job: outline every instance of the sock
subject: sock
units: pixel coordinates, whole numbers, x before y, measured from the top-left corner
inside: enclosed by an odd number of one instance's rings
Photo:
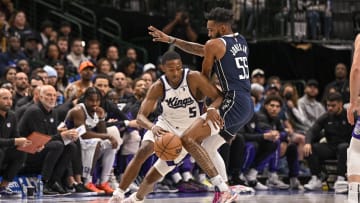
[[[175,184],[179,183],[182,179],[181,175],[178,173],[176,173],[172,175],[172,178]]]
[[[224,192],[229,191],[229,187],[228,186],[225,182],[220,175],[218,175],[210,179],[212,184],[215,186],[217,186],[220,191],[220,192]]]
[[[193,179],[193,177],[189,171],[185,172],[182,174],[182,176],[185,182],[187,182],[191,179]]]
[[[348,198],[348,202],[351,203],[358,203],[359,201],[359,193],[360,183],[354,182],[350,182],[349,185]]]

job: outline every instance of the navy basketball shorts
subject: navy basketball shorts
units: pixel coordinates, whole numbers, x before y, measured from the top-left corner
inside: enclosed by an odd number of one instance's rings
[[[220,108],[220,114],[224,121],[224,128],[220,131],[220,135],[227,141],[231,140],[241,128],[245,126],[249,122],[253,115],[254,109],[253,102],[251,98],[250,93],[246,93],[237,91],[230,91],[225,93],[223,102]]]

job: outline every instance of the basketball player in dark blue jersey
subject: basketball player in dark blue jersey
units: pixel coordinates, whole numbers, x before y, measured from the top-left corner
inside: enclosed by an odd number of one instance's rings
[[[233,16],[232,12],[226,9],[216,7],[206,14],[208,35],[211,39],[207,41],[205,45],[191,42],[169,36],[152,26],[149,27],[149,34],[153,37],[153,41],[164,42],[171,44],[187,52],[203,57],[202,70],[202,74],[210,78],[213,68],[219,79],[224,97],[223,105],[219,108],[220,114],[224,120],[224,128],[220,130],[220,136],[215,136],[210,125],[204,125],[204,121],[200,119],[184,132],[182,139],[184,148],[190,153],[199,165],[207,174],[211,178],[211,182],[220,190],[215,195],[213,202],[216,202],[222,195],[226,194],[229,189],[226,184],[227,178],[224,162],[216,150],[226,141],[230,142],[234,137],[235,133],[241,129],[251,118],[253,114],[253,105],[250,94],[250,86],[248,62],[248,47],[245,39],[237,33],[233,32],[231,27]],[[211,135],[210,141],[203,143],[204,148],[198,143]],[[215,108],[209,106],[208,110]]]

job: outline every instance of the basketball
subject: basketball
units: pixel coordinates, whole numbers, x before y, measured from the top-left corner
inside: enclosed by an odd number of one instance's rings
[[[182,144],[179,136],[176,135],[172,133],[168,132],[163,135],[158,139],[155,141],[154,145],[154,149],[155,153],[161,160],[168,161],[172,161],[176,159],[178,157],[182,150]]]

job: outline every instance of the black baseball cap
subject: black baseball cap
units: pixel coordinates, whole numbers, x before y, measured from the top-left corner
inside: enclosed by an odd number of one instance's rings
[[[306,86],[313,86],[318,87],[319,85],[318,81],[314,79],[309,79],[306,84]]]

